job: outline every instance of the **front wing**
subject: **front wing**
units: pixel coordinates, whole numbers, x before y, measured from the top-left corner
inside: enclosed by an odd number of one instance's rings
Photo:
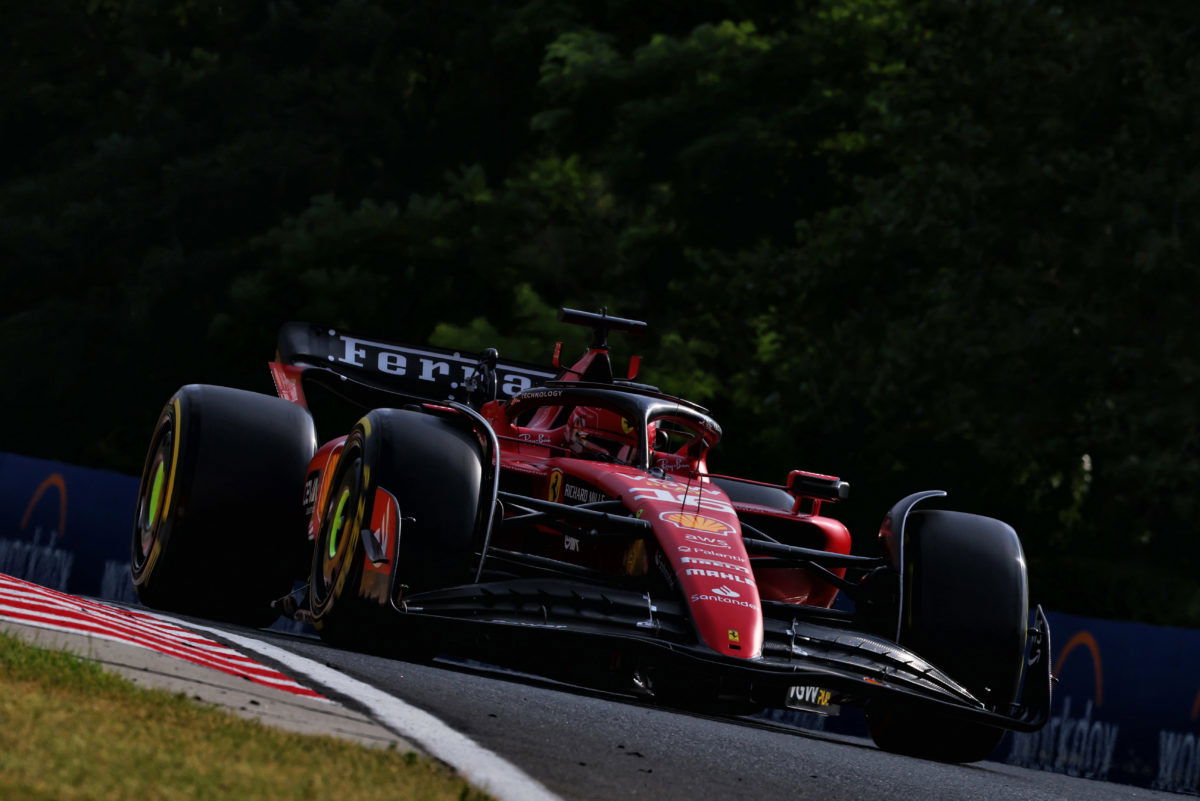
[[[633,649],[690,670],[744,681],[756,687],[784,690],[793,686],[819,686],[833,691],[847,703],[864,703],[876,698],[916,701],[954,717],[1015,731],[1036,731],[1048,720],[1051,689],[1049,625],[1039,606],[1027,651],[1025,676],[1019,701],[1006,709],[991,709],[950,676],[899,644],[872,634],[800,619],[804,608],[770,603],[764,610],[764,646],[761,658],[750,660],[721,655],[698,643],[681,601],[655,598],[641,591],[558,578],[526,578],[461,586],[408,596],[396,609],[409,617],[480,624],[580,638],[626,650]]]

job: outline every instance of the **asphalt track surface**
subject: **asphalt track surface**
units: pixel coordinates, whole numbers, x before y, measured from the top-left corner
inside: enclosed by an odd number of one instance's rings
[[[257,639],[332,667],[428,712],[520,768],[561,798],[573,801],[609,801],[613,799],[653,799],[659,801],[722,799],[856,801],[907,799],[1065,800],[1178,799],[1177,795],[986,762],[968,766],[945,765],[884,753],[858,738],[675,712],[617,695],[587,691],[487,667],[444,662],[422,665],[335,649],[308,638],[206,623],[210,626]]]

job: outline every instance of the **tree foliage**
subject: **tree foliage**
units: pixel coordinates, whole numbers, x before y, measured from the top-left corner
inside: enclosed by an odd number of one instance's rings
[[[799,2],[519,3],[241,2],[53,1],[6,8],[0,70],[0,181],[0,350],[8,361],[0,448],[135,470],[156,403],[184,381],[208,381],[267,389],[262,365],[280,321],[300,319],[466,348],[496,344],[515,358],[544,359],[560,331],[548,317],[556,305],[600,307],[653,322],[644,377],[713,407],[728,432],[713,468],[775,481],[791,466],[838,473],[852,480],[857,496],[843,514],[865,543],[888,504],[911,490],[945,487],[954,506],[1008,519],[1021,531],[1034,566],[1034,593],[1062,610],[1200,623],[1200,596],[1179,566],[1197,560],[1200,413],[1191,396],[1200,375],[1200,334],[1190,313],[1198,287],[1200,28],[1190,4],[1170,0],[1142,10],[1112,1],[1073,7],[1005,0],[803,0]]]

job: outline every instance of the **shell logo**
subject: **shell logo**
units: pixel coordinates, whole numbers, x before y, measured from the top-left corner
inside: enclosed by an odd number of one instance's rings
[[[660,519],[682,529],[697,531],[720,536],[728,536],[734,533],[733,528],[728,524],[720,520],[704,515],[682,512],[665,512],[660,515]]]

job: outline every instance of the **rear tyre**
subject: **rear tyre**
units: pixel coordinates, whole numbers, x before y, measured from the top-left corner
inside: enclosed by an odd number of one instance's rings
[[[1028,621],[1028,589],[1024,558],[1019,540],[1013,528],[995,519],[949,511],[912,511],[905,527],[905,592],[900,643],[947,673],[990,707],[1005,713],[1016,697],[1024,662]],[[867,709],[868,728],[875,743],[884,750],[946,762],[972,762],[984,759],[996,748],[1003,734],[1001,729],[955,719],[920,704],[880,700]]]
[[[390,594],[400,585],[405,594],[472,581],[479,519],[483,470],[480,447],[472,437],[439,417],[407,410],[380,409],[372,411],[358,423],[348,437],[324,502],[310,573],[310,602],[314,624],[325,641],[351,648],[387,652],[418,659],[432,656],[437,647],[427,638],[409,638],[394,630],[391,637],[379,638],[380,627],[396,629],[396,614],[390,610]],[[377,505],[395,503],[392,517],[400,524],[388,532],[370,532]],[[387,561],[385,570],[367,560],[362,536],[375,536]]]
[[[181,388],[165,407],[155,427],[140,483],[131,548],[131,578],[141,601],[152,608],[254,625],[265,625],[278,617],[270,603],[288,593],[307,553],[301,495],[307,466],[315,450],[316,440],[311,418],[304,408],[275,397],[219,386],[191,385]]]

